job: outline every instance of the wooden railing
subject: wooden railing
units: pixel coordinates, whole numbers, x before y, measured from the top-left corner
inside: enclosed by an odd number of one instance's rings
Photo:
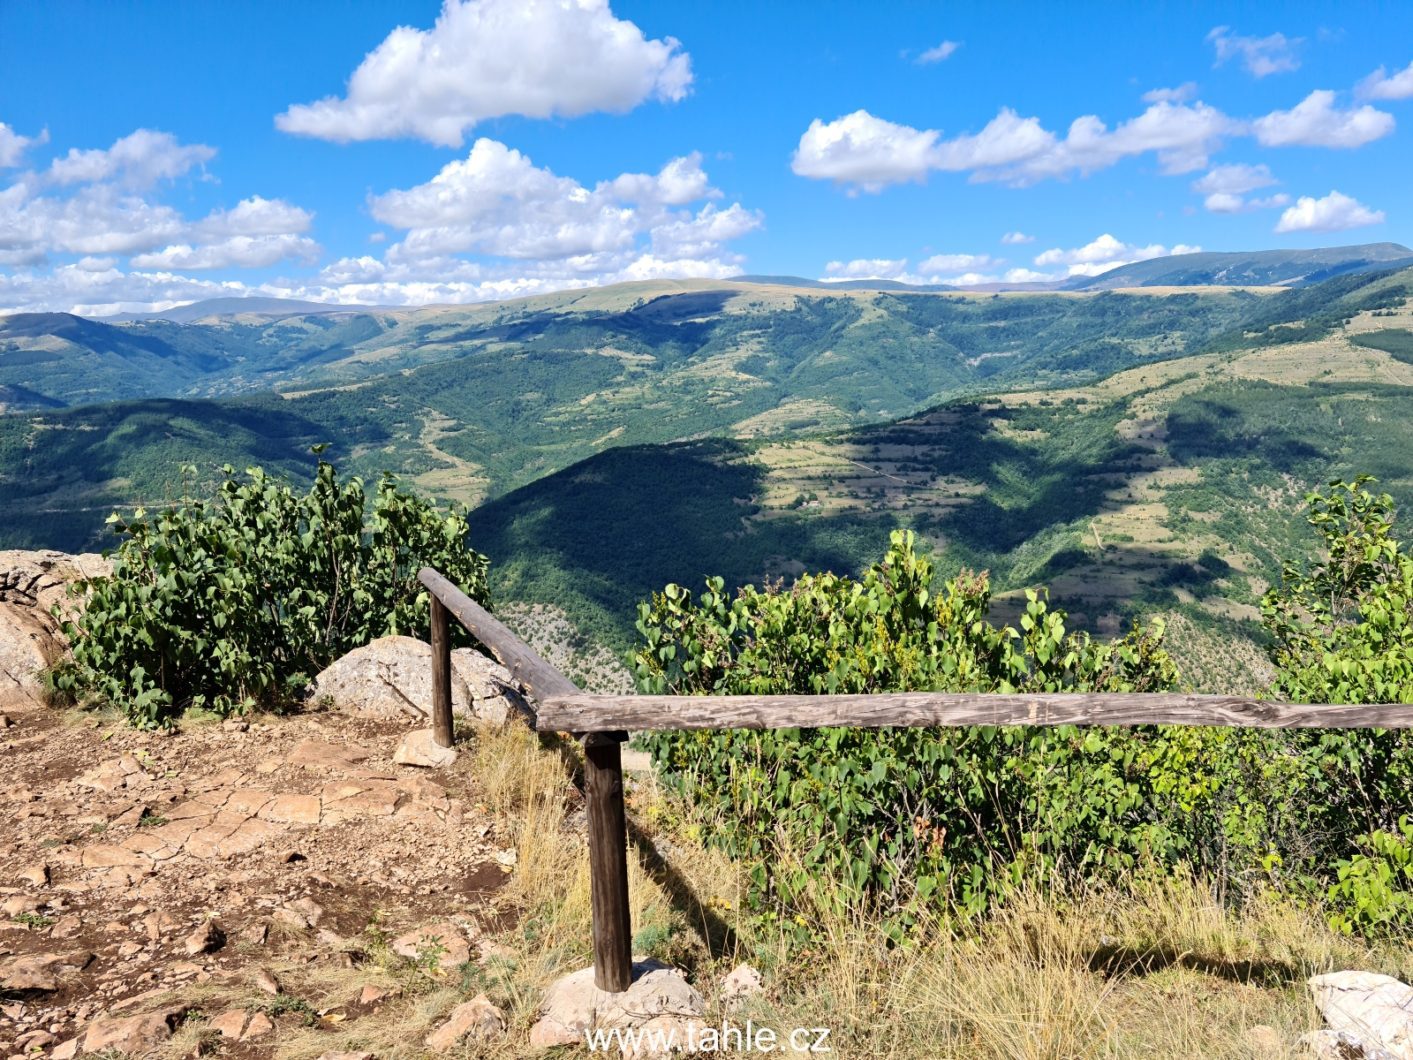
[[[431,635],[433,650],[433,728],[438,744],[453,746],[448,615],[453,616],[512,673],[537,704],[532,722],[539,732],[568,732],[583,740],[589,837],[593,947],[596,985],[607,992],[625,991],[631,982],[631,954],[621,747],[629,731],[721,728],[914,727],[1001,725],[1037,726],[1074,725],[1136,726],[1153,724],[1274,728],[1413,728],[1413,704],[1298,704],[1218,695],[1073,693],[1019,694],[893,693],[869,695],[757,695],[743,696],[585,695],[492,615],[434,570],[425,567],[418,578],[432,596]]]

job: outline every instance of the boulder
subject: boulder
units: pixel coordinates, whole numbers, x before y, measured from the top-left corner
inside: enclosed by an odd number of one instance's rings
[[[89,1024],[83,1038],[81,1051],[87,1053],[113,1052],[134,1057],[144,1056],[155,1052],[170,1038],[177,1023],[185,1013],[185,1006],[172,1009],[124,1018],[99,1019]]]
[[[396,764],[428,768],[443,768],[454,764],[457,759],[457,751],[453,748],[443,747],[436,743],[432,729],[419,729],[408,733],[400,743],[394,754],[394,760]]]
[[[38,702],[42,687],[37,673],[63,658],[68,646],[59,621],[51,612],[57,606],[65,617],[72,617],[80,607],[80,601],[69,594],[68,585],[81,579],[106,575],[112,571],[108,561],[92,553],[74,556],[54,551],[28,551],[0,550],[0,704]]]
[[[448,1052],[468,1036],[485,1037],[497,1034],[505,1028],[505,1014],[491,1002],[486,994],[482,993],[470,1001],[456,1006],[445,1021],[427,1036],[423,1044],[435,1052]]]
[[[395,954],[414,960],[423,960],[435,953],[437,966],[443,971],[451,971],[470,960],[470,947],[460,928],[449,920],[428,925],[406,933],[392,941],[391,948]]]
[[[583,1042],[586,1030],[651,1027],[666,1032],[675,1027],[684,1041],[688,1025],[697,1025],[706,1009],[705,999],[687,981],[683,973],[657,961],[634,961],[630,986],[622,993],[610,993],[598,989],[594,981],[594,969],[589,967],[556,980],[550,987],[541,1008],[541,1017],[531,1030],[531,1044],[538,1049]]]
[[[1389,976],[1363,971],[1345,971],[1314,976],[1308,982],[1315,1003],[1332,1032],[1358,1040],[1370,1056],[1388,1055],[1399,1060],[1413,1060],[1413,988]]]
[[[81,971],[91,962],[93,955],[83,950],[71,953],[42,953],[20,956],[0,961],[0,991],[20,993],[56,991],[62,984],[64,979]]]
[[[431,716],[431,645],[411,637],[391,636],[380,638],[339,658],[315,678],[314,697],[329,697],[340,711],[381,719],[413,717],[423,719]],[[526,711],[526,704],[518,684],[507,669],[470,648],[452,651],[452,713],[502,723],[512,713]]]

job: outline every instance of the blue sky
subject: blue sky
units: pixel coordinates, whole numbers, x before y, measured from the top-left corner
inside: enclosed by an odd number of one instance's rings
[[[539,2],[500,0],[382,3],[147,4],[0,2],[0,312],[45,308],[100,313],[244,292],[384,305],[471,301],[638,278],[760,273],[962,282],[1059,277],[1189,248],[1220,250],[1413,240],[1408,190],[1413,122],[1413,4],[1164,5]]]

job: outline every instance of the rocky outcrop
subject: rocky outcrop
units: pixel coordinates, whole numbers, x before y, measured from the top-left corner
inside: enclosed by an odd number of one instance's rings
[[[1315,976],[1308,981],[1312,996],[1329,1029],[1306,1037],[1302,1042],[1319,1056],[1366,1057],[1370,1060],[1413,1060],[1413,988],[1389,976],[1363,971],[1345,971]]]
[[[108,561],[94,554],[72,555],[54,551],[10,551],[0,551],[0,707],[9,702],[34,702],[42,688],[37,674],[60,659],[67,649],[67,641],[52,610],[57,606],[66,617],[73,616],[80,602],[69,594],[68,587],[77,580],[107,575],[112,570]]]
[[[585,1031],[638,1028],[683,1042],[704,1026],[705,1000],[680,971],[654,960],[635,960],[632,969],[632,983],[623,993],[609,993],[596,988],[592,966],[560,978],[551,985],[542,1004],[540,1020],[531,1028],[530,1045],[538,1050],[585,1043]]]
[[[339,711],[377,718],[428,718],[432,701],[430,644],[410,637],[392,636],[378,639],[341,657],[316,677],[314,698],[328,697]],[[525,700],[517,683],[506,668],[472,649],[458,649],[452,653],[452,701],[454,714],[496,722],[504,721],[508,715],[526,710]]]

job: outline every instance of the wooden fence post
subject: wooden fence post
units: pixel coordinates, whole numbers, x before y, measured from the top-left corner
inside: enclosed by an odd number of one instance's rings
[[[627,866],[627,838],[620,744],[628,738],[624,731],[589,735],[584,742],[591,885],[592,931],[596,987],[614,993],[627,990],[632,980],[631,934]]]
[[[449,748],[454,745],[451,687],[451,667],[449,621],[447,609],[436,596],[431,595],[432,696],[432,724],[434,740],[439,746]]]

